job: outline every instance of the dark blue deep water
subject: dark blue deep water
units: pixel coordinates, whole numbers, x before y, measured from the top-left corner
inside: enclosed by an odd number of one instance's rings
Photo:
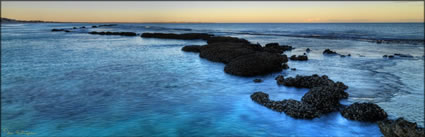
[[[1,24],[1,136],[9,136],[6,131],[23,131],[34,133],[30,136],[213,136],[382,136],[376,124],[347,120],[337,112],[311,120],[294,119],[282,113],[275,112],[251,101],[250,94],[256,91],[267,92],[273,100],[290,99],[300,100],[307,90],[282,86],[278,86],[274,78],[281,74],[287,76],[319,74],[344,83],[349,86],[349,98],[340,102],[347,105],[356,102],[374,102],[388,112],[390,118],[402,117],[423,126],[424,120],[424,23],[330,24],[120,24],[116,26],[93,28],[88,26],[100,24],[53,23],[51,24]],[[200,58],[197,53],[188,53],[180,50],[185,45],[207,44],[203,41],[151,39],[136,37],[89,35],[88,31],[130,31],[140,34],[146,32],[190,33],[197,32],[245,38],[253,43],[263,44],[274,42],[290,45],[297,49],[284,53],[289,56],[303,54],[306,48],[310,48],[309,61],[305,62],[288,61],[289,66],[297,71],[286,70],[267,75],[248,78],[229,75],[223,72],[224,64],[216,63]],[[340,53],[353,55],[347,58],[323,56],[322,51],[327,47]],[[77,29],[70,33],[49,31],[54,28],[69,28],[87,25],[87,29]],[[395,53],[410,54],[413,58],[404,58],[384,59],[382,55]],[[378,44],[376,40],[393,40],[399,42]],[[254,78],[264,79],[264,83],[253,83]]]

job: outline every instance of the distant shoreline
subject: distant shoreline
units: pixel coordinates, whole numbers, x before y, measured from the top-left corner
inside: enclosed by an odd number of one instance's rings
[[[425,22],[67,22],[51,21],[31,20],[19,20],[7,18],[1,18],[1,23],[9,24],[18,23],[111,23],[130,24],[138,24],[136,23],[145,24],[262,24],[260,23],[267,24],[352,24],[356,23],[361,24],[378,24],[383,23],[381,24],[398,23],[421,23],[425,23]]]

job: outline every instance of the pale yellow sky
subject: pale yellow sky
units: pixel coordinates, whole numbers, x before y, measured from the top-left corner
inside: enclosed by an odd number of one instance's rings
[[[333,22],[424,22],[424,2],[377,2],[367,1],[317,2],[311,2],[303,1],[299,2],[289,1],[276,1],[260,2],[256,1],[246,2],[201,1],[151,2],[146,1],[132,2],[123,2],[113,1],[107,2],[103,1],[95,2],[1,2],[1,17],[23,20],[38,20],[53,21],[76,22],[249,22]]]

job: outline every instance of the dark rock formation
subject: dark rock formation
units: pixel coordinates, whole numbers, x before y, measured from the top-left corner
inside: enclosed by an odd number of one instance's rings
[[[114,35],[129,36],[136,36],[136,33],[132,32],[108,32],[110,31],[106,32],[101,32],[91,31],[93,32],[89,32],[89,34],[93,34],[104,35]]]
[[[268,45],[267,43],[263,49],[264,51],[274,53],[282,53],[286,51],[294,49],[291,47],[293,46],[285,45],[280,45],[277,43],[268,43]]]
[[[82,28],[87,28],[85,26],[81,26],[83,27],[79,27]]]
[[[50,31],[54,32],[61,31],[65,31],[65,29],[53,29]]]
[[[309,58],[305,55],[301,55],[295,56],[297,55],[292,55],[290,58],[290,60],[301,61],[307,61],[308,59]]]
[[[295,71],[297,69],[295,68],[291,68],[291,70]]]
[[[323,54],[333,55],[337,55],[339,53],[336,53],[336,52],[329,49],[325,49],[323,52]]]
[[[354,103],[346,108],[342,111],[341,112],[342,116],[343,116],[348,119],[361,121],[365,121],[374,122],[386,119],[387,117],[387,113],[377,105],[372,103]]]
[[[92,28],[97,28],[97,26],[92,26]]]
[[[209,34],[203,33],[189,33],[181,34],[163,33],[143,33],[141,36],[141,37],[146,38],[155,38],[168,39],[172,39],[189,40],[194,40],[199,39],[206,40],[212,36],[214,36]]]
[[[253,54],[249,54],[235,58],[225,66],[224,71],[227,73],[240,76],[250,76],[261,75],[273,72],[281,71],[282,69],[282,64],[288,61],[286,55],[281,55],[273,53],[263,52],[258,52]],[[202,50],[201,53],[203,52]]]
[[[349,87],[345,85],[341,82],[335,82],[327,77],[328,76],[324,75],[320,77],[316,74],[315,74],[311,76],[302,76],[298,75],[294,78],[290,77],[285,79],[281,79],[277,80],[278,85],[293,86],[299,88],[310,88],[317,87],[328,86],[338,88],[340,88],[344,90],[348,88]]]
[[[77,27],[73,27],[73,29],[77,29]]]
[[[66,32],[70,32],[72,31],[66,30],[64,31]]]
[[[413,58],[413,56],[408,54],[405,54],[395,53],[394,56],[403,57],[409,58]]]
[[[287,63],[285,63],[282,65],[282,69],[289,69],[289,67]]]
[[[252,54],[256,52],[261,50],[261,47],[257,45],[252,44],[238,43],[212,43],[214,44],[209,44],[205,46],[202,46],[200,53],[200,58],[205,58],[211,61],[217,62],[221,62],[226,64],[230,62],[232,60],[238,57],[245,55]]]
[[[282,106],[281,109],[284,113],[294,118],[308,119],[312,119],[318,117],[320,117],[320,111],[317,110],[312,106],[303,102],[291,99],[287,99],[289,100],[285,100],[281,101]],[[273,107],[276,108],[280,108],[278,107]]]
[[[344,92],[344,89],[340,88],[336,88],[331,86],[324,86],[320,87],[315,87],[313,88],[302,97],[301,101],[313,107],[318,111],[317,113],[321,114],[330,113],[328,112],[338,111],[341,105],[340,106],[339,100],[348,98],[348,93]]]
[[[184,51],[189,52],[200,52],[200,48],[203,46],[195,45],[190,45],[189,46],[185,46],[181,49]]]
[[[264,81],[260,79],[259,79],[255,79],[253,80],[255,83],[259,83]]]
[[[402,118],[398,118],[397,120],[387,120],[379,121],[377,122],[381,132],[385,137],[424,137],[424,128],[420,127],[418,127],[416,123],[414,123],[407,121]]]
[[[203,40],[207,40],[208,45],[209,44],[216,43],[225,43],[223,42],[230,43],[239,43],[250,44],[250,42],[248,40],[239,38],[232,37],[220,36],[213,36],[209,34],[207,34],[207,35],[211,36]]]
[[[308,47],[306,50],[307,54],[308,53],[311,51]]]

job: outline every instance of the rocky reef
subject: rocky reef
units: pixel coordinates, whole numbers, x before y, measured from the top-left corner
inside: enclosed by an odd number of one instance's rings
[[[377,105],[372,103],[356,103],[352,104],[343,110],[341,112],[342,116],[348,119],[360,121],[374,122],[386,119],[387,117],[387,113],[381,108]]]
[[[423,137],[425,136],[424,133],[425,131],[423,127],[418,127],[416,123],[414,123],[407,121],[402,118],[399,118],[395,120],[388,120],[379,121],[377,122],[380,129],[380,130],[385,137]]]
[[[302,76],[298,75],[294,78],[290,77],[289,78],[285,78],[281,75],[280,75],[275,78],[276,80],[278,85],[280,85],[291,86],[299,88],[310,88],[317,87],[328,86],[338,88],[340,88],[344,90],[348,88],[348,86],[347,86],[341,82],[334,82],[333,80],[329,79],[327,75],[320,76],[316,74],[311,75],[313,76]]]

